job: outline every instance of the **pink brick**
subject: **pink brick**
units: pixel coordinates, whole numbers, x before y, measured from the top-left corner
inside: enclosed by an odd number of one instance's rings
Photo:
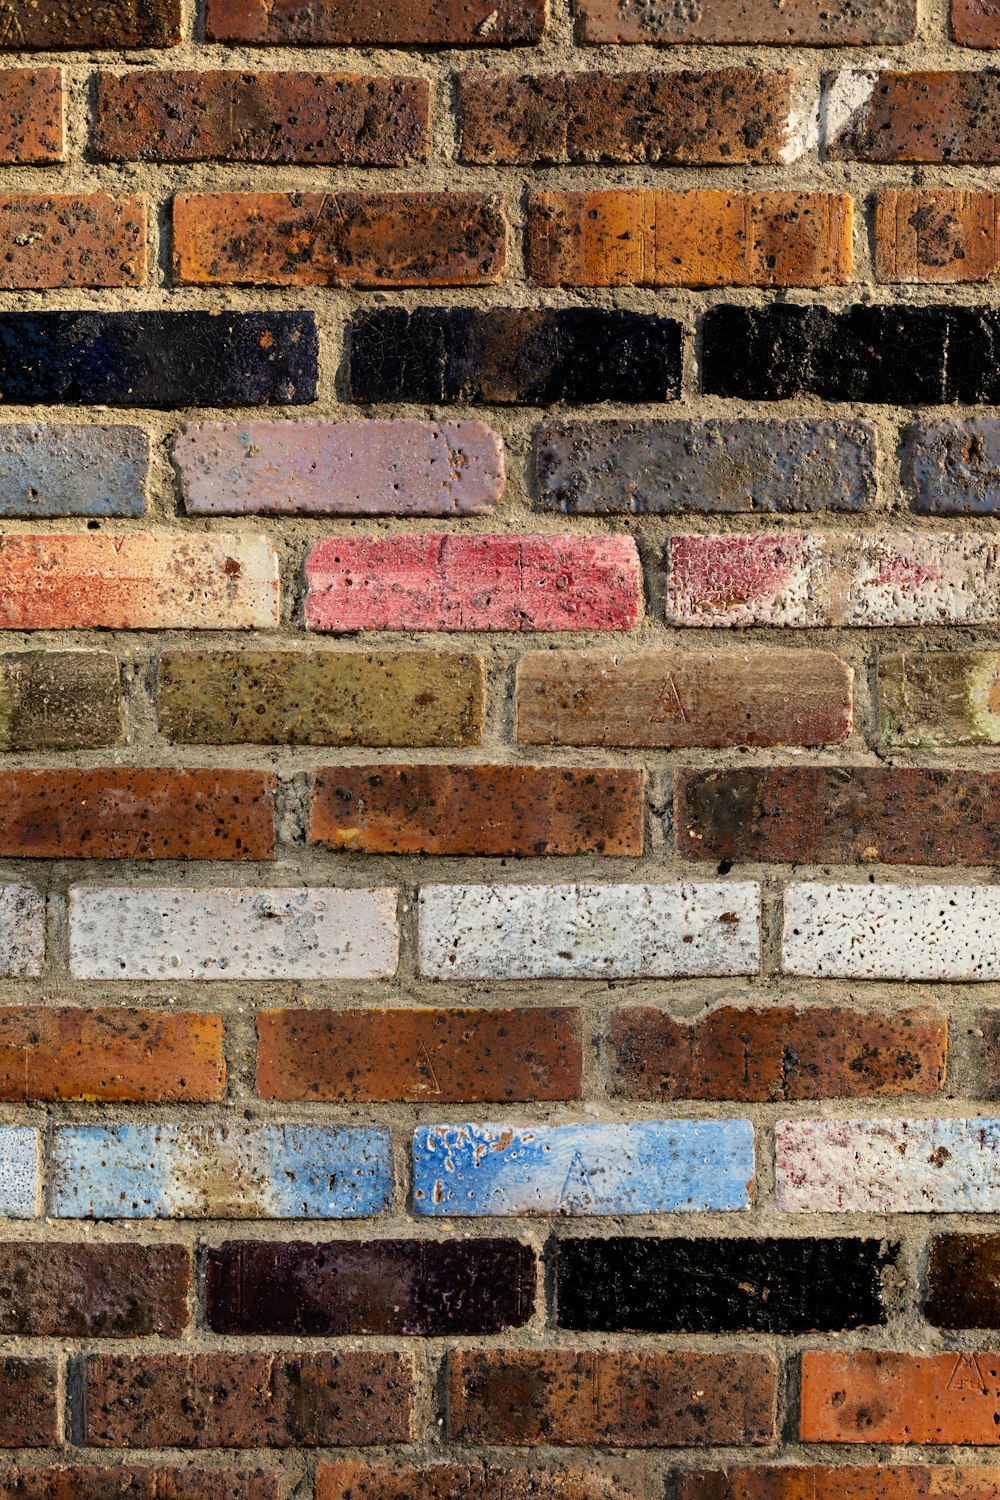
[[[641,609],[641,573],[635,544],[630,538],[515,535],[465,537],[424,535],[377,539],[330,538],[315,545],[307,560],[306,622],[308,629],[330,631],[387,630],[624,630],[636,625]]]

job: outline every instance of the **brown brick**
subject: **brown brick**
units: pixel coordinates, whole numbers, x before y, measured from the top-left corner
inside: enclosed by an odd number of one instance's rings
[[[875,269],[878,280],[889,283],[949,283],[984,282],[994,278],[1000,270],[1000,244],[997,239],[1000,216],[1000,193],[955,189],[909,190],[889,189],[878,194],[876,204]]]
[[[56,1364],[50,1360],[5,1356],[0,1359],[0,1390],[4,1394],[0,1406],[0,1448],[14,1448],[52,1445],[60,1441],[57,1405],[58,1375]]]
[[[676,1500],[926,1500],[1000,1500],[1000,1469],[977,1466],[950,1467],[933,1465],[907,1466],[786,1466],[684,1471],[676,1476]]]
[[[241,42],[269,45],[442,45],[528,45],[540,41],[545,26],[545,0],[385,0],[374,6],[367,0],[300,0],[295,4],[274,5],[270,0],[206,0],[206,40],[218,42]]]
[[[23,1006],[0,1008],[0,1099],[7,1101],[60,1100],[139,1102],[214,1101],[224,1097],[226,1072],[223,1050],[223,1026],[221,1017],[192,1012],[144,1010],[116,1006],[107,1008]]]
[[[258,1019],[257,1092],[263,1098],[290,1101],[368,1102],[372,1101],[451,1102],[494,1102],[577,1099],[581,1091],[582,1048],[579,1011],[574,1007],[536,1007],[520,1009],[435,1010],[409,1007],[394,1009],[313,1010],[295,1009],[260,1012]]]
[[[1000,70],[979,69],[962,71],[880,72],[867,102],[853,111],[849,120],[828,143],[826,153],[829,159],[853,159],[873,162],[1000,163]]]
[[[99,1467],[92,1465],[75,1465],[71,1467],[7,1468],[0,1471],[0,1500],[279,1500],[279,1470],[173,1468]]]
[[[951,0],[951,35],[956,42],[970,47],[987,48],[1000,47],[1000,12],[993,0]]]
[[[464,161],[491,164],[639,162],[694,165],[779,162],[791,107],[791,73],[735,67],[700,73],[688,71],[625,73],[591,72],[520,75],[471,70],[459,76],[460,155]]]
[[[624,42],[668,45],[682,43],[841,46],[887,45],[912,40],[916,29],[916,0],[577,0],[578,39],[586,43]]]
[[[0,165],[41,165],[64,160],[63,80],[61,68],[40,68],[36,69],[10,69],[0,72]]]
[[[987,1234],[947,1234],[931,1240],[926,1277],[927,1293],[924,1310],[927,1321],[934,1326],[949,1329],[1000,1328],[1000,1236]]]
[[[178,1336],[189,1323],[188,1295],[191,1289],[192,1261],[190,1248],[180,1245],[0,1243],[0,1333],[10,1335],[53,1336],[76,1338],[125,1338],[156,1334]]]
[[[448,1354],[448,1438],[463,1443],[595,1445],[636,1448],[766,1443],[773,1437],[777,1366],[769,1356],[751,1353],[720,1354],[550,1350],[456,1351]]]
[[[11,50],[103,50],[172,46],[180,42],[181,0],[109,0],[108,4],[95,0],[0,0],[0,48]]]
[[[206,1448],[357,1446],[410,1441],[412,1434],[412,1368],[408,1356],[361,1352],[283,1354],[178,1354],[89,1357],[84,1369],[84,1443],[97,1447]]]
[[[0,751],[66,750],[98,748],[116,744],[121,736],[120,678],[117,659],[106,651],[26,651],[0,655]]]
[[[491,1458],[487,1464],[437,1464],[419,1468],[370,1463],[366,1461],[321,1462],[317,1468],[315,1500],[632,1500],[642,1493],[639,1482],[604,1466],[570,1471],[562,1468],[510,1466]]]
[[[652,1007],[633,1007],[614,1012],[610,1023],[612,1090],[617,1096],[647,1101],[697,1099],[772,1102],[812,1099],[935,1094],[944,1083],[947,1051],[947,1018],[939,1011],[917,1007],[889,1014],[818,1006],[746,1008],[723,1006],[690,1024]]]
[[[0,240],[4,246],[0,261],[0,289],[106,288],[143,286],[146,279],[146,208],[143,196],[96,194],[23,194],[0,196]]]

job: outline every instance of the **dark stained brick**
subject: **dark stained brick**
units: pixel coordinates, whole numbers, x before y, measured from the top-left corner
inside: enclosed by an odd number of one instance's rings
[[[934,1326],[948,1329],[1000,1328],[1000,1234],[949,1234],[932,1238],[927,1267],[927,1293],[924,1310],[927,1321]]]
[[[128,1338],[156,1334],[179,1336],[189,1321],[188,1298],[192,1273],[191,1251],[184,1245],[88,1244],[2,1242],[0,1246],[0,1334],[83,1338]]]

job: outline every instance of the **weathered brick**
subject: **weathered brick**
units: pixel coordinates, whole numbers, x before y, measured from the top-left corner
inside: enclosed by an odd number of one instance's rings
[[[1000,246],[997,233],[1000,216],[1000,193],[957,189],[905,190],[885,189],[877,195],[875,226],[875,269],[878,280],[889,283],[956,283],[989,281],[1000,272]]]
[[[926,1296],[923,1315],[933,1326],[947,1328],[1000,1328],[1000,1237],[995,1235],[949,1234],[934,1237],[930,1243],[926,1275]]]
[[[447,1434],[454,1442],[533,1446],[540,1444],[642,1448],[767,1443],[773,1435],[776,1368],[770,1356],[753,1353],[698,1353],[543,1350],[451,1351],[448,1356]]]
[[[491,514],[504,488],[504,457],[501,437],[478,421],[366,420],[300,423],[255,421],[238,424],[209,423],[185,427],[172,449],[187,514],[289,514],[440,515]]]
[[[880,72],[870,76],[868,97],[849,112],[847,119],[826,140],[825,153],[828,159],[853,159],[873,162],[992,163],[1000,162],[1000,70],[981,68],[958,71]]]
[[[63,74],[61,68],[16,69],[8,67],[0,76],[0,165],[43,165],[64,160]]]
[[[476,537],[427,534],[380,538],[333,537],[316,543],[306,556],[306,629],[319,631],[400,630],[493,631],[626,630],[638,623],[642,608],[642,576],[636,544],[631,537],[503,534]]]
[[[2,1126],[0,1130],[0,1216],[12,1219],[32,1219],[38,1213],[38,1169],[39,1139],[37,1130],[23,1126]]]
[[[810,1500],[930,1500],[930,1496],[951,1500],[1000,1500],[1000,1468],[884,1465],[876,1466],[812,1466],[784,1465],[772,1467],[759,1466],[721,1470],[686,1470],[676,1475],[676,1500],[803,1500],[804,1495]]]
[[[200,979],[329,978],[351,979],[392,976],[398,960],[397,894],[394,889],[337,889],[319,886],[277,889],[225,887],[195,889],[80,886],[69,891],[70,971],[80,978]]]
[[[560,1500],[637,1500],[639,1487],[602,1462],[580,1469],[510,1465],[491,1456],[488,1465],[435,1464],[419,1467],[399,1466],[362,1461],[320,1462],[316,1475],[316,1500],[540,1500],[544,1497],[556,1497]],[[984,1500],[998,1500],[990,1494]]]
[[[159,69],[126,74],[98,73],[95,83],[95,110],[91,146],[97,160],[193,162],[221,160],[281,164],[384,166],[403,165],[426,158],[429,134],[429,83],[416,77],[382,77],[343,73]]]
[[[92,1465],[75,1465],[71,1467],[7,1467],[0,1471],[0,1500],[279,1500],[279,1469],[175,1468],[99,1467]]]
[[[677,747],[840,743],[851,735],[853,670],[829,652],[770,649],[766,653],[651,651],[623,654],[616,652],[527,652],[517,666],[516,735],[522,743]]]
[[[206,1319],[214,1333],[322,1337],[364,1334],[433,1337],[466,1334],[493,1334],[524,1325],[533,1314],[536,1288],[535,1252],[516,1240],[480,1239],[440,1243],[414,1240],[303,1242],[232,1241],[208,1250],[206,1266]]]
[[[880,735],[885,745],[928,746],[1000,743],[1000,657],[994,652],[943,651],[880,655],[877,667],[877,689]]]
[[[1000,1099],[1000,1011],[991,1008],[981,1010],[972,1017],[966,1027],[966,1034],[971,1040],[967,1043],[974,1080],[969,1089],[973,1097],[984,1099]]]
[[[915,512],[927,514],[994,514],[1000,511],[1000,423],[994,419],[965,417],[961,422],[922,420],[907,431],[903,455],[903,480],[911,494],[910,505]]]
[[[804,1008],[771,1005],[760,1008],[721,1007],[689,1024],[653,1007],[635,1007],[614,1011],[610,1021],[612,1092],[618,1096],[649,1101],[685,1099],[731,1100],[752,1102],[937,1093],[945,1079],[948,1022],[942,1012],[923,1008],[902,1010],[891,1014],[816,1006]]]
[[[956,42],[970,47],[991,48],[1000,46],[1000,14],[990,0],[951,0],[950,17],[951,36]]]
[[[158,682],[159,731],[178,742],[211,744],[274,743],[305,745],[334,745],[458,747],[479,744],[483,736],[485,705],[485,672],[481,656],[416,652],[281,651],[203,652],[167,652],[161,657]]]
[[[181,0],[111,0],[111,4],[102,4],[95,0],[0,0],[0,48],[16,50],[125,50],[176,45],[180,41]]]
[[[1000,1356],[990,1352],[958,1352],[918,1354],[861,1350],[850,1353],[807,1351],[802,1354],[801,1438],[806,1442],[994,1445],[1000,1442]]]
[[[209,41],[277,45],[461,46],[466,45],[507,46],[535,44],[542,39],[546,14],[544,0],[387,0],[376,9],[363,0],[305,0],[293,8],[270,4],[265,0],[206,0],[206,36]]]
[[[348,1351],[343,1353],[189,1354],[95,1355],[84,1361],[84,1443],[95,1447],[180,1448],[356,1446],[409,1441],[412,1435],[412,1365],[407,1355]]]
[[[190,1320],[188,1301],[192,1280],[192,1259],[189,1247],[176,1245],[38,1243],[5,1241],[0,1244],[0,1334],[9,1335],[52,1336],[71,1338],[129,1338],[157,1334],[179,1337]]]
[[[0,196],[0,237],[5,249],[0,261],[0,290],[142,287],[146,279],[146,198],[121,194],[51,194],[23,193]]]
[[[0,655],[0,751],[18,751],[90,749],[116,744],[121,738],[121,701],[118,662],[110,653],[95,651],[35,651]]]
[[[682,326],[672,319],[622,310],[582,307],[556,309],[421,307],[412,310],[390,307],[359,311],[351,318],[348,387],[354,401],[471,402],[549,405],[559,401],[592,402],[608,400],[632,402],[673,400],[680,396],[682,368]]]
[[[532,194],[527,202],[526,261],[529,276],[536,284],[548,286],[821,286],[846,284],[852,277],[853,200],[845,195],[816,192],[733,193],[712,189],[683,192],[607,190]]]
[[[150,437],[143,429],[121,425],[9,424],[0,426],[0,517],[22,518],[73,516],[111,516],[136,517],[146,514],[146,484],[150,455]]]
[[[819,46],[889,45],[912,40],[916,29],[916,0],[777,0],[650,0],[579,0],[578,35],[583,43],[704,44],[745,44]]]
[[[90,1100],[150,1102],[177,1101],[209,1102],[224,1098],[226,1073],[221,1016],[182,1011],[159,1011],[120,1007],[17,1006],[0,1008],[0,1100]]]
[[[34,887],[21,884],[1,884],[0,889],[0,974],[4,977],[29,977],[41,974],[44,964],[46,948],[44,899]]]
[[[461,73],[458,80],[459,149],[462,160],[484,164],[640,162],[695,165],[779,162],[785,144],[791,105],[792,74],[733,66],[707,72],[688,71],[621,73],[595,71],[547,74],[499,74],[480,70]]]
[[[413,1212],[443,1218],[536,1214],[567,1215],[621,1215],[742,1210],[750,1207],[755,1167],[753,1126],[746,1120],[700,1121],[675,1120],[521,1127],[505,1124],[434,1125],[417,1128],[413,1144]]]
[[[0,1448],[43,1447],[60,1443],[60,1421],[58,1411],[58,1367],[54,1361],[40,1358],[27,1358],[5,1355],[0,1360],[0,1387],[3,1391],[3,1400],[0,1404]]]

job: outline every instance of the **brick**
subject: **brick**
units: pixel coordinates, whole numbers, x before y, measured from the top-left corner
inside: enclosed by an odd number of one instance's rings
[[[570,1215],[621,1215],[742,1210],[750,1207],[755,1168],[753,1126],[746,1120],[700,1121],[675,1120],[521,1127],[505,1124],[422,1125],[415,1133],[413,1147],[413,1212],[444,1218],[535,1214]]]
[[[481,743],[485,710],[485,671],[481,656],[408,651],[376,653],[313,650],[308,653],[286,651],[168,652],[161,656],[158,683],[159,730],[169,738],[186,743],[461,747]]]
[[[1000,1328],[1000,1237],[994,1235],[948,1234],[936,1236],[931,1240],[927,1265],[924,1316],[932,1326],[944,1328]]]
[[[952,1352],[927,1355],[861,1350],[847,1354],[808,1350],[802,1354],[801,1437],[805,1442],[967,1444],[996,1445],[1000,1440],[1000,1360],[994,1353]]]
[[[602,1465],[588,1465],[587,1469],[573,1469],[510,1465],[491,1456],[488,1465],[433,1464],[416,1468],[361,1461],[320,1462],[316,1475],[316,1500],[539,1500],[543,1496],[558,1496],[560,1500],[637,1500],[638,1487]],[[993,1495],[984,1500],[997,1500]]]
[[[535,451],[535,509],[578,515],[677,514],[687,512],[764,514],[821,511],[868,512],[876,503],[876,429],[868,423],[795,418],[784,422],[735,419],[696,421],[641,419],[553,422],[543,425]]]
[[[697,1333],[797,1333],[884,1325],[889,1317],[882,1282],[894,1272],[901,1245],[878,1239],[842,1238],[634,1238],[618,1236],[606,1238],[557,1238],[554,1255],[556,1327],[588,1332]]]
[[[517,663],[516,736],[523,743],[663,747],[809,745],[840,743],[851,735],[853,670],[832,654],[820,651],[767,649],[767,653],[647,650],[631,653],[550,651],[525,653]]]
[[[540,286],[821,286],[846,284],[852,276],[853,199],[839,194],[808,192],[731,193],[715,189],[681,192],[612,190],[540,193],[529,196],[526,235],[526,260],[529,277]]]
[[[811,1500],[922,1500],[926,1497],[947,1497],[951,1500],[1000,1500],[1000,1469],[977,1466],[954,1467],[885,1465],[868,1467],[839,1465],[835,1466],[744,1467],[725,1470],[687,1470],[677,1475],[677,1500],[801,1500],[804,1495]]]
[[[101,71],[95,79],[95,108],[91,147],[98,161],[239,162],[278,164],[384,166],[403,165],[426,159],[429,137],[429,83],[416,77],[380,77],[343,73],[157,69],[120,75]]]
[[[318,379],[318,333],[313,312],[222,312],[142,310],[137,312],[55,311],[0,313],[0,397],[8,405],[54,404],[84,406],[161,407],[275,405],[315,401]]]
[[[9,883],[0,885],[0,976],[21,978],[41,975],[44,964],[46,949],[44,900],[33,886]]]
[[[43,165],[64,160],[63,74],[60,68],[17,69],[7,68],[0,76],[0,165]]]
[[[422,974],[438,979],[601,978],[750,975],[759,968],[759,888],[751,883],[690,885],[424,885],[419,899],[419,967]]]
[[[992,1009],[982,1010],[970,1017],[966,1029],[966,1034],[971,1040],[969,1045],[975,1082],[972,1091],[975,1098],[992,1099],[1000,1097],[1000,1012]]]
[[[158,1011],[124,1007],[40,1006],[9,1006],[0,1008],[0,1099],[18,1101],[94,1100],[131,1102],[214,1101],[224,1098],[226,1070],[223,1052],[223,1024],[220,1016],[184,1011]]]
[[[150,456],[150,437],[143,429],[118,425],[65,425],[9,424],[0,426],[0,517],[22,518],[73,516],[139,517],[147,513],[146,486]]]
[[[879,656],[877,667],[877,692],[880,736],[885,745],[940,746],[995,743],[1000,741],[1000,659],[995,652],[903,652]]]
[[[766,1443],[773,1435],[776,1368],[770,1356],[753,1353],[699,1353],[537,1350],[451,1351],[448,1356],[447,1436],[457,1442],[531,1446],[542,1444],[643,1448]]]
[[[0,751],[68,750],[98,748],[117,744],[122,736],[121,703],[118,662],[112,654],[98,651],[32,651],[0,655]]]
[[[0,1246],[0,1281],[4,1287],[0,1310],[0,1331],[5,1335],[53,1336],[68,1338],[129,1338],[155,1334],[178,1337],[190,1322],[188,1301],[193,1271],[190,1248],[180,1245],[38,1243],[5,1241]]]
[[[688,1024],[652,1007],[632,1007],[615,1011],[610,1018],[612,1094],[647,1101],[698,1099],[765,1103],[789,1100],[935,1094],[945,1079],[948,1027],[943,1012],[917,1007],[888,1014],[818,1006],[805,1008],[771,1005],[759,1008],[721,1007]]]
[[[16,50],[131,50],[140,48],[173,46],[179,43],[181,26],[181,0],[114,0],[108,5],[89,0],[6,0],[0,0],[0,48]]]
[[[952,38],[960,44],[972,47],[989,48],[1000,46],[1000,15],[989,0],[951,0],[950,17],[950,29]]]
[[[923,420],[907,431],[903,454],[903,480],[911,495],[910,506],[915,512],[926,514],[996,514],[1000,509],[1000,423],[993,419],[968,417],[960,422]]]
[[[79,886],[69,891],[70,973],[79,978],[128,979],[288,979],[389,977],[395,972],[398,958],[397,893],[392,889],[337,889],[319,886],[277,889],[226,887],[194,889]]]
[[[1000,70],[982,68],[958,71],[880,72],[867,76],[867,97],[850,111],[846,120],[828,138],[824,149],[827,159],[877,162],[992,163],[1000,162]]]
[[[31,1219],[37,1215],[39,1138],[36,1129],[20,1126],[2,1126],[0,1130],[0,1217],[14,1219]]]
[[[334,1010],[292,1009],[258,1013],[257,1094],[266,1100],[342,1102],[407,1101],[416,1103],[537,1101],[577,1099],[581,1095],[582,1047],[579,1011],[573,1007],[435,1010],[408,1006],[404,1008]]]
[[[5,1355],[0,1360],[0,1383],[4,1396],[0,1412],[0,1448],[43,1447],[60,1443],[60,1422],[58,1410],[58,1366],[54,1361],[40,1358],[27,1358]]]
[[[26,193],[0,196],[0,232],[5,250],[0,260],[0,289],[104,288],[139,287],[146,282],[146,202],[143,196],[99,194],[46,194]]]
[[[306,629],[345,632],[363,630],[502,630],[507,631],[626,630],[638,623],[642,607],[642,576],[636,544],[631,537],[496,534],[476,537],[426,533],[382,538],[333,537],[316,543],[306,556]]]
[[[1000,246],[997,242],[1000,194],[953,189],[927,190],[884,190],[877,195],[875,226],[875,269],[878,280],[888,283],[946,284],[985,282],[994,278],[1000,270]]]
[[[56,1126],[51,1140],[47,1212],[54,1218],[135,1219],[164,1218],[279,1219],[367,1218],[388,1208],[393,1196],[391,1140],[387,1129],[233,1123],[227,1126],[117,1124]]]
[[[916,28],[916,0],[801,0],[695,0],[694,4],[673,0],[580,0],[578,15],[578,39],[585,43],[641,43],[649,45],[696,44],[744,44],[818,46],[889,45],[913,40]]]
[[[559,309],[424,307],[380,307],[356,312],[351,320],[348,389],[354,401],[469,402],[545,405],[566,401],[587,403],[608,400],[628,402],[673,400],[680,396],[682,368],[682,329],[675,320],[627,311],[580,307]]]
[[[522,75],[470,70],[458,76],[459,152],[462,160],[481,164],[582,163],[631,162],[670,165],[699,165],[780,162],[792,106],[790,73],[734,66],[705,72],[688,71],[617,73],[599,71]]]
[[[424,515],[447,516],[491,514],[503,493],[505,475],[502,438],[479,421],[367,420],[299,423],[258,421],[239,424],[209,423],[184,427],[172,450],[187,514],[297,514]]]
[[[474,192],[177,194],[173,201],[174,281],[181,284],[293,286],[430,287],[491,285],[499,281],[506,262],[506,223],[495,198]]]
[[[535,1253],[531,1247],[513,1240],[481,1239],[445,1243],[405,1240],[310,1242],[231,1241],[206,1252],[206,1319],[214,1333],[322,1337],[350,1334],[393,1335],[432,1337],[466,1334],[493,1334],[524,1325],[533,1314],[536,1288]]]
[[[279,1500],[279,1470],[168,1468],[106,1467],[75,1465],[71,1467],[8,1467],[0,1471],[0,1500],[124,1500],[228,1500]]]
[[[339,850],[394,854],[415,852],[445,855],[561,855],[593,853],[611,856],[639,856],[643,853],[645,781],[644,771],[489,765],[382,765],[331,768],[317,771],[313,783],[308,840]],[[0,811],[0,853],[3,823]]]
[[[408,1357],[390,1352],[282,1353],[143,1354],[134,1357],[98,1355],[86,1358],[83,1374],[83,1443],[96,1447],[172,1448],[357,1446],[410,1441],[412,1434],[412,1368]]]
[[[277,45],[332,46],[346,45],[395,46],[531,45],[541,40],[545,24],[545,0],[416,0],[388,0],[376,10],[362,0],[306,0],[293,9],[256,0],[206,0],[206,37],[208,41]]]
[[[0,629],[33,630],[70,629],[222,629],[273,628],[279,622],[279,583],[277,555],[263,534],[133,533],[120,534],[74,533],[67,535],[15,533],[0,538],[4,587],[0,602]]]

